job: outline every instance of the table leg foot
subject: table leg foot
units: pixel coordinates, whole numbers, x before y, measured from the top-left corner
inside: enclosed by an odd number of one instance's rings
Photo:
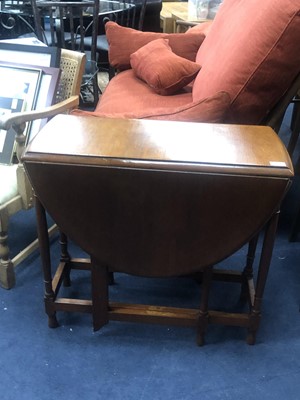
[[[53,315],[48,315],[48,324],[49,328],[55,328],[59,327],[59,323],[58,322],[55,314]]]
[[[197,345],[199,346],[203,346],[205,344],[204,335],[205,334],[199,334],[198,332],[197,339]]]
[[[256,340],[256,332],[250,331],[248,331],[246,340],[247,344],[252,345],[254,345]]]
[[[249,322],[247,335],[246,340],[247,344],[252,345],[254,345],[256,341],[256,334],[258,330],[260,322],[261,316],[260,312],[256,310],[252,310],[252,311],[249,317]]]
[[[208,313],[202,313],[200,312],[198,323],[197,338],[197,345],[199,346],[203,346],[205,343],[205,334],[208,324]]]

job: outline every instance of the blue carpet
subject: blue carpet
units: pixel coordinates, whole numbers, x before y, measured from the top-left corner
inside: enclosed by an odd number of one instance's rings
[[[91,316],[87,314],[58,313],[60,328],[49,330],[43,304],[43,284],[38,250],[16,268],[17,282],[15,288],[9,291],[0,289],[0,378],[1,400],[46,400],[51,399],[78,400],[104,399],[121,400],[194,400],[205,399],[256,400],[298,400],[300,396],[300,274],[299,269],[300,243],[287,241],[299,198],[299,184],[296,180],[284,203],[268,281],[264,298],[262,319],[255,346],[245,344],[245,329],[237,327],[208,326],[205,347],[197,347],[195,330],[190,328],[115,322],[111,322],[98,332],[93,333]],[[150,279],[130,277],[122,274],[116,274],[116,284],[109,289],[112,299],[167,305],[196,306],[199,301],[199,287],[192,279]],[[35,235],[35,220],[33,211],[17,213],[11,224],[11,245],[15,254],[24,241]],[[239,292],[236,285],[214,283],[211,302],[222,309],[225,303],[236,304]],[[74,282],[70,290],[75,293],[80,286],[88,291],[89,283],[88,273],[74,271]],[[244,265],[245,249],[241,249],[230,262],[234,265]],[[51,246],[55,261],[58,253],[58,246],[55,240]],[[71,246],[72,253],[78,250]]]

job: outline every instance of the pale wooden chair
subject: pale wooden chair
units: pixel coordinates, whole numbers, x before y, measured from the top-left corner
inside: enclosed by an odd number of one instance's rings
[[[62,48],[60,64],[61,73],[56,100],[56,104],[41,110],[4,115],[0,117],[0,129],[8,130],[13,127],[16,133],[16,155],[19,162],[11,165],[0,165],[0,179],[1,183],[0,190],[0,285],[7,289],[12,288],[15,284],[15,276],[14,267],[22,261],[38,247],[38,240],[33,242],[12,259],[10,257],[10,253],[8,245],[8,230],[10,217],[21,210],[27,210],[33,207],[33,192],[21,161],[21,157],[25,144],[25,137],[23,133],[26,122],[44,118],[48,118],[60,113],[66,112],[77,107],[79,103],[80,86],[85,66],[86,57],[84,53],[63,49]]]

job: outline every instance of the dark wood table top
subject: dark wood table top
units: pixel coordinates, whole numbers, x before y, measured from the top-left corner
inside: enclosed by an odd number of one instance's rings
[[[142,120],[106,119],[90,117],[59,115],[52,119],[28,148],[26,154],[26,160],[43,158],[45,160],[60,162],[67,160],[71,163],[82,164],[117,165],[142,168],[144,166],[148,168],[179,169],[189,170],[227,172],[242,174],[252,174],[293,177],[293,166],[286,150],[280,139],[271,128],[262,126],[252,126],[209,124]]]
[[[112,270],[146,276],[176,276],[195,272],[218,262],[232,254],[259,232],[279,208],[293,175],[293,168],[285,147],[275,133],[268,127],[206,124],[137,120],[122,120],[60,115],[47,124],[28,147],[23,158],[25,166],[37,196],[61,229],[75,242],[102,265],[106,265]]]

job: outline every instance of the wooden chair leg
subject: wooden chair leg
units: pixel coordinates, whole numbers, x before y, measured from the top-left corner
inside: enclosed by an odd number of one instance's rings
[[[14,266],[9,256],[9,249],[7,243],[8,236],[7,236],[6,232],[1,231],[0,234],[0,286],[6,289],[10,289],[15,286],[15,275]]]
[[[0,284],[3,288],[7,289],[11,289],[15,284],[15,276],[14,265],[10,257],[10,253],[8,245],[8,236],[7,231],[8,233],[9,217],[6,208],[0,210]]]
[[[210,288],[213,274],[213,266],[210,266],[203,271],[202,278],[202,292],[201,296],[200,309],[198,321],[197,338],[197,344],[201,347],[204,343],[204,339],[209,320],[208,305]]]

